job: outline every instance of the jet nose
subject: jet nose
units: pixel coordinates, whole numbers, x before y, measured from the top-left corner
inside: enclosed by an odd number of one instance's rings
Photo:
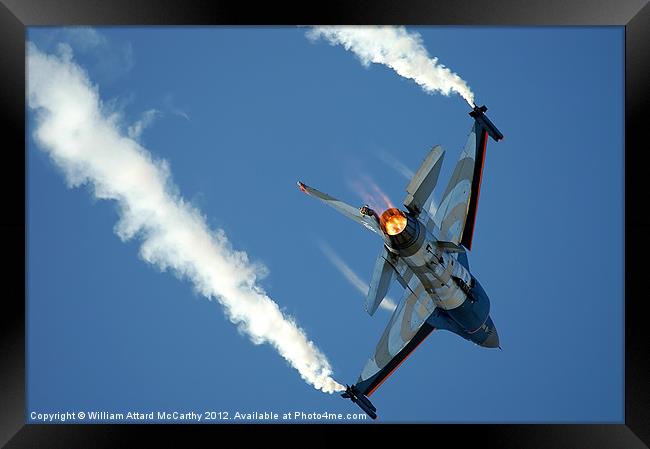
[[[496,328],[493,328],[486,339],[481,345],[481,346],[489,348],[495,348],[499,347],[499,337]]]

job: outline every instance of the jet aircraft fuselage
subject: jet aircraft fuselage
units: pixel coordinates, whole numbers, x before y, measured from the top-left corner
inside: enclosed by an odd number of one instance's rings
[[[489,315],[490,302],[479,282],[470,272],[466,255],[462,247],[441,244],[437,227],[430,221],[424,222],[407,211],[401,211],[397,209],[389,209],[380,215],[365,206],[363,212],[376,218],[381,229],[385,235],[385,247],[405,262],[419,281],[417,288],[423,289],[433,302],[432,306],[440,310],[436,320],[446,319],[448,323],[447,329],[481,346],[492,348],[499,347],[499,339],[497,331]],[[420,312],[428,316],[434,309]],[[460,252],[458,259],[451,254]],[[391,231],[400,231],[393,235]],[[392,224],[397,222],[397,228]]]
[[[482,347],[499,348],[499,336],[490,314],[490,301],[482,286],[471,272],[466,251],[471,250],[488,136],[499,142],[504,136],[485,115],[488,108],[475,106],[469,114],[474,121],[463,150],[437,208],[432,209],[432,193],[436,185],[445,153],[439,145],[434,146],[426,157],[406,188],[407,195],[403,202],[405,210],[390,208],[380,213],[365,205],[358,209],[300,182],[298,184],[301,191],[318,199],[354,221],[382,237],[383,245],[375,263],[365,303],[366,311],[372,316],[385,298],[392,280],[396,279],[404,288],[404,295],[397,306],[376,346],[374,353],[367,362],[355,384],[348,387],[343,395],[359,405],[373,419],[377,417],[376,410],[368,398],[404,361],[434,329],[446,329]]]

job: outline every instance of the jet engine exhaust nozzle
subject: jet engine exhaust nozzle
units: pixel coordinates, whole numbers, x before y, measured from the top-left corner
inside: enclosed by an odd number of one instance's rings
[[[380,228],[387,238],[387,244],[390,249],[402,256],[408,256],[415,253],[424,240],[426,232],[421,230],[421,226],[418,220],[410,214],[395,208],[390,208],[383,212],[380,218]]]
[[[380,218],[380,225],[382,229],[386,234],[390,236],[394,236],[400,234],[406,227],[407,223],[407,219],[405,215],[399,210],[395,208],[390,208],[383,212]]]

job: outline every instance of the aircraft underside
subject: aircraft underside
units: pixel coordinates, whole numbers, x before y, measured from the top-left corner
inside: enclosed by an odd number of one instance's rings
[[[368,398],[435,329],[445,329],[486,348],[500,348],[498,333],[490,316],[490,300],[478,280],[471,274],[466,251],[471,250],[488,136],[498,141],[504,137],[485,115],[487,107],[475,107],[470,114],[474,122],[461,155],[434,215],[428,214],[432,193],[437,183],[444,155],[442,148],[438,144],[428,154],[406,188],[405,210],[390,208],[379,214],[366,205],[358,209],[302,183],[298,183],[300,190],[318,199],[381,237],[383,245],[375,263],[365,305],[366,311],[372,316],[385,298],[392,280],[397,280],[404,290],[404,295],[392,315],[371,357],[364,367],[356,383],[348,387],[343,395],[359,405],[373,419],[377,417],[376,410]]]

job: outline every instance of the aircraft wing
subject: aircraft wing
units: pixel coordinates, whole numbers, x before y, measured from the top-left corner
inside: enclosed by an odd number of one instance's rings
[[[488,107],[482,106],[475,106],[469,114],[475,120],[468,137],[465,147],[455,168],[440,205],[437,210],[434,220],[440,229],[440,239],[462,245],[471,250],[471,248],[479,197],[488,136],[498,142],[505,137],[485,115]]]
[[[391,317],[377,345],[373,355],[366,364],[355,386],[359,392],[367,396],[371,395],[417,347],[434,329],[426,320],[435,310],[435,305],[432,299],[427,293],[418,278],[414,275],[409,282],[403,298]]]
[[[329,195],[307,185],[301,182],[298,182],[298,186],[301,191],[320,200],[344,215],[383,237],[383,234],[376,219],[371,216],[362,214],[358,209],[343,202]]]
[[[488,133],[479,123],[475,122],[469,134],[466,144],[442,198],[434,219],[435,223],[440,227],[440,240],[463,245],[470,250],[479,194]]]

